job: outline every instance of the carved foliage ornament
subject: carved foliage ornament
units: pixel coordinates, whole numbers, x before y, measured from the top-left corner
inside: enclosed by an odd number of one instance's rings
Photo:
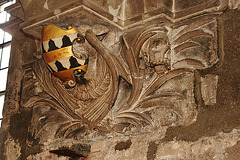
[[[167,27],[156,25],[149,26],[136,31],[133,39],[132,36],[120,36],[105,26],[97,24],[92,26],[84,25],[77,27],[73,26],[65,30],[52,25],[43,28],[43,56],[47,65],[41,60],[35,63],[33,76],[36,90],[38,90],[36,96],[30,98],[21,103],[26,107],[33,107],[34,109],[50,107],[42,112],[35,112],[36,116],[32,120],[32,126],[29,131],[38,137],[43,133],[43,129],[36,128],[37,126],[46,130],[50,123],[52,128],[51,132],[53,136],[68,137],[74,136],[78,137],[90,132],[95,128],[100,131],[123,131],[132,127],[142,128],[144,131],[145,126],[160,127],[165,125],[190,124],[195,120],[197,114],[196,105],[194,97],[194,69],[202,69],[213,66],[218,60],[216,52],[217,23],[214,18],[202,19],[189,25]],[[59,120],[52,118],[54,113]]]

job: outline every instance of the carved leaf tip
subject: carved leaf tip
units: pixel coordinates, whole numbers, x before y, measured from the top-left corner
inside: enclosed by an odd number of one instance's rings
[[[129,112],[124,112],[117,115],[115,119],[117,120],[115,121],[120,121],[121,123],[121,119],[125,119],[126,120],[130,123],[132,124],[132,122],[136,122],[132,125],[136,125],[136,124],[140,125],[142,121],[143,122],[144,122],[150,125],[153,125],[153,121],[152,121],[151,117],[150,117],[147,115],[146,114],[135,111],[131,111]]]

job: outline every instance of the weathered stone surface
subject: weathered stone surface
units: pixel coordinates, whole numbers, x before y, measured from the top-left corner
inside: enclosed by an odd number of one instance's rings
[[[231,157],[235,156],[236,151],[234,151],[234,147],[237,148],[236,144],[240,139],[240,130],[235,129],[228,133],[219,132],[215,136],[205,137],[200,138],[199,140],[194,142],[184,141],[179,141],[175,140],[167,142],[161,142],[164,133],[156,132],[157,134],[140,135],[130,136],[123,136],[112,138],[105,140],[101,140],[97,142],[91,142],[91,152],[87,159],[99,160],[104,159],[108,160],[113,159],[118,159],[122,160],[127,159],[137,159],[148,160],[153,159],[162,160],[169,159],[173,160],[180,159],[188,159],[195,160],[208,159],[212,160],[215,159],[224,160]],[[36,155],[29,156],[27,159],[38,159],[42,158],[55,159],[53,158],[67,159],[70,157],[66,156],[61,156],[57,157],[53,155],[48,152],[43,152]],[[230,156],[231,152],[235,153]]]
[[[208,137],[204,137],[195,142],[177,141],[173,141],[165,143],[161,143],[158,147],[158,149],[156,155],[156,159],[160,160],[169,159],[175,160],[176,159],[192,159],[196,160],[207,159],[211,160],[216,159],[223,160],[227,159],[228,155],[226,153],[226,149],[235,145],[239,139],[239,130],[235,129],[233,131],[229,133],[225,133],[221,132],[216,135],[217,136]]]
[[[34,19],[37,17],[42,16],[44,14],[51,12],[51,11],[63,6],[69,3],[71,3],[70,2],[66,0],[56,1],[51,1],[45,0],[41,1],[35,0],[20,0],[21,5],[22,3],[22,9],[23,7],[25,19],[26,21]]]
[[[240,155],[239,151],[240,149],[240,141],[238,141],[236,145],[233,146],[228,148],[226,151],[227,157],[226,155],[227,158],[225,159],[230,160],[238,159]]]
[[[54,1],[49,2],[47,1],[42,1],[39,4],[38,1],[34,1],[28,2],[28,0],[22,0],[23,7],[26,18],[25,22],[21,25],[24,31],[29,34],[39,39],[41,35],[41,29],[40,24],[43,25],[51,21],[58,21],[67,16],[70,20],[72,16],[73,17],[77,18],[78,15],[82,20],[86,16],[80,16],[81,14],[78,10],[83,10],[87,13],[83,13],[83,15],[90,14],[92,15],[88,18],[96,17],[95,22],[102,18],[106,21],[112,25],[117,27],[122,30],[134,27],[140,24],[147,23],[154,20],[160,22],[169,20],[173,22],[178,21],[200,14],[204,11],[205,12],[216,12],[220,9],[225,8],[227,4],[222,5],[218,0],[198,1],[199,2],[185,1],[180,0],[178,1],[169,0],[159,1],[147,1],[143,0],[139,1],[128,0],[115,2],[116,1],[98,1],[94,0],[68,1],[61,1],[61,3],[57,3]],[[33,13],[31,6],[37,7]],[[89,23],[88,20],[83,23]],[[31,17],[34,15],[35,19]]]
[[[218,82],[218,76],[216,75],[212,75],[208,74],[210,75],[205,75],[205,77],[203,78],[201,78],[201,87],[202,97],[204,101],[205,105],[212,105],[216,103],[217,86]]]
[[[10,62],[8,86],[4,111],[3,129],[1,134],[3,141],[0,154],[2,159],[85,159],[181,159],[234,159],[240,135],[239,130],[239,65],[239,14],[238,10],[231,10],[239,7],[239,2],[230,0],[185,1],[181,0],[148,1],[144,0],[136,1],[127,0],[119,1],[104,0],[60,1],[34,1],[20,0],[25,18],[18,17],[23,20],[13,19],[10,24],[3,26],[16,37],[13,41],[12,56]],[[73,73],[78,83],[74,86],[67,86],[60,76],[55,76],[49,72],[49,67],[45,55],[41,56],[41,26],[50,24],[56,25],[67,32],[71,25],[75,25],[79,31],[79,36],[72,38],[67,34],[59,36],[56,31],[49,33],[60,37],[52,38],[45,46],[55,45],[55,50],[65,48],[63,36],[69,37],[72,56],[79,62],[83,56],[89,57],[88,66],[86,74],[80,75]],[[62,58],[52,61],[58,71],[60,63],[63,67],[74,66],[72,61],[62,61]],[[21,11],[17,8],[10,9],[13,15]],[[45,52],[53,53],[51,49]]]
[[[238,0],[229,0],[229,3],[228,4],[230,9],[239,9],[240,3],[240,1]]]
[[[21,148],[19,144],[20,143],[14,142],[15,141],[8,139],[10,140],[5,141],[5,144],[7,147],[5,151],[6,155],[10,155],[6,157],[6,160],[17,159],[19,159],[21,154]]]

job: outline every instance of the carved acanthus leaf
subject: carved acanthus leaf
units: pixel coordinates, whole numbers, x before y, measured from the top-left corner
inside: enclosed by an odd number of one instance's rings
[[[191,24],[178,27],[174,28],[170,33],[171,37],[172,49],[172,55],[171,63],[173,68],[183,68],[198,69],[202,69],[213,66],[218,60],[217,49],[217,24],[216,19],[212,18],[208,18],[206,19],[202,19],[191,23]]]
[[[39,60],[35,66],[35,71],[36,79],[44,92],[48,97],[46,100],[39,101],[36,99],[30,99],[27,106],[38,106],[50,104],[50,106],[66,116],[68,120],[60,125],[56,135],[65,137],[74,136],[78,136],[94,128],[104,131],[121,131],[130,124],[140,127],[147,125],[157,126],[166,124],[169,125],[179,123],[189,124],[193,122],[196,115],[195,103],[193,93],[193,69],[202,69],[210,67],[218,61],[217,50],[216,46],[217,42],[216,20],[212,18],[201,18],[190,24],[167,27],[159,25],[153,25],[140,29],[129,36],[122,36],[119,42],[109,41],[117,36],[106,27],[99,25],[79,27],[86,40],[85,46],[90,60],[84,83],[79,83],[73,88],[66,89],[62,82],[48,72],[46,66]],[[159,123],[164,119],[157,116],[161,112],[161,116],[170,115],[170,120]],[[74,46],[77,52],[82,50],[76,43]],[[190,84],[183,86],[179,82]],[[120,43],[122,47],[115,47]]]
[[[73,106],[68,106],[65,101],[61,98],[61,96],[54,86],[53,81],[52,79],[56,77],[52,77],[54,76],[50,74],[47,68],[45,62],[44,64],[43,59],[36,61],[33,68],[36,76],[36,78],[40,85],[42,87],[46,94],[48,94],[54,101],[58,101],[56,102],[60,104],[54,107],[58,110],[73,118],[79,119],[77,118],[79,118],[73,111]]]

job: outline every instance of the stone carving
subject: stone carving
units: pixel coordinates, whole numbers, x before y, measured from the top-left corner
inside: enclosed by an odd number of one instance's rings
[[[63,82],[49,72],[43,60],[38,60],[33,67],[33,71],[29,72],[25,76],[32,74],[32,81],[35,95],[26,100],[22,100],[22,105],[26,107],[33,107],[33,112],[32,125],[29,130],[33,137],[38,138],[43,134],[51,132],[48,136],[67,137],[75,137],[79,138],[88,135],[96,130],[100,132],[110,132],[115,131],[119,132],[132,131],[136,129],[147,130],[155,129],[164,126],[187,124],[191,124],[196,119],[197,111],[194,96],[194,69],[204,69],[212,66],[218,61],[217,50],[217,41],[216,20],[212,18],[200,18],[190,24],[181,24],[166,26],[157,24],[137,29],[133,33],[122,34],[103,25],[98,24],[92,25],[81,25],[76,28],[85,40],[78,43],[76,40],[72,42],[72,50],[75,57],[80,59],[82,55],[89,58],[88,67],[83,82],[81,75],[75,78],[79,78],[74,88],[66,88]],[[22,88],[26,92],[28,88]]]
[[[144,60],[142,61],[145,61],[140,63],[145,63],[145,65],[141,66],[140,65],[140,69],[142,66],[144,70],[145,68],[145,66],[152,67],[154,67],[155,71],[160,74],[170,69],[170,48],[169,41],[167,35],[163,32],[158,32],[144,43],[140,52],[139,58]]]
[[[210,67],[218,61],[217,50],[217,23],[215,19],[211,18],[205,18],[193,21],[191,24],[181,26],[176,28],[174,27],[170,34],[172,38],[171,40],[172,48],[172,57],[171,61],[172,67],[177,68],[183,68],[202,69]]]
[[[127,62],[130,70],[132,82],[131,89],[129,90],[130,94],[123,94],[118,97],[120,99],[121,103],[126,99],[122,105],[116,103],[113,108],[119,106],[118,110],[113,110],[113,120],[120,131],[126,126],[122,125],[127,122],[136,126],[142,126],[146,123],[158,128],[162,125],[169,125],[175,123],[175,122],[187,124],[191,123],[194,119],[196,114],[195,105],[193,97],[193,86],[192,71],[184,68],[180,69],[172,69],[170,62],[171,60],[170,54],[171,52],[166,29],[160,26],[152,26],[141,30],[139,35],[135,36],[134,40],[129,43],[124,39],[125,44],[123,52],[123,56]],[[189,86],[182,86],[182,90],[177,91],[179,88],[172,83],[183,81],[181,80],[189,81]],[[184,90],[187,91],[185,95],[181,94]],[[188,104],[183,105],[186,101]],[[140,58],[140,62],[138,62],[138,58]],[[125,95],[129,95],[127,99]],[[128,57],[132,54],[131,58]]]
[[[238,9],[239,11],[240,7],[240,1],[238,0],[229,0],[228,4],[229,3],[228,5],[230,9]]]
[[[62,29],[53,25],[49,25],[43,28],[42,35],[42,48],[43,56],[50,70],[55,76],[59,78],[64,82],[65,82],[67,87],[74,87],[78,81],[82,80],[86,71],[88,62],[88,55],[84,47],[85,38],[81,35],[76,27],[69,26],[67,29]],[[79,43],[79,47],[77,47],[82,49],[78,53],[73,49],[72,44],[74,43]]]
[[[33,105],[34,114],[36,114],[32,120],[32,125],[30,132],[34,133],[36,139],[41,133],[42,131],[47,132],[50,123],[51,125],[52,132],[56,132],[55,135],[62,137],[68,137],[72,134],[84,133],[85,128],[91,129],[95,127],[109,111],[114,102],[115,97],[117,93],[117,74],[112,62],[103,59],[108,59],[111,55],[106,56],[105,50],[108,52],[106,48],[99,46],[101,40],[104,44],[104,38],[112,37],[112,32],[109,32],[110,35],[103,35],[107,33],[99,34],[98,27],[102,27],[104,31],[104,26],[98,25],[100,26],[92,26],[92,32],[87,32],[88,36],[86,37],[88,41],[85,41],[84,46],[91,58],[90,61],[92,65],[85,77],[88,81],[85,83],[79,83],[73,88],[67,89],[62,81],[56,77],[50,74],[43,60],[37,61],[33,67],[34,69],[33,75],[35,75],[35,80],[38,85],[36,90],[43,91],[38,97],[32,97],[23,102],[23,106],[28,107]],[[96,47],[104,57],[96,54],[96,50],[90,46],[88,42],[96,41],[96,39],[99,43]],[[83,44],[73,44],[74,47],[73,52],[79,51]],[[54,117],[59,117],[59,121],[54,123],[53,113],[57,114]],[[119,63],[117,58],[112,61]],[[38,128],[40,125],[42,129]],[[76,130],[76,133],[73,131]],[[27,88],[23,90],[27,90]]]

